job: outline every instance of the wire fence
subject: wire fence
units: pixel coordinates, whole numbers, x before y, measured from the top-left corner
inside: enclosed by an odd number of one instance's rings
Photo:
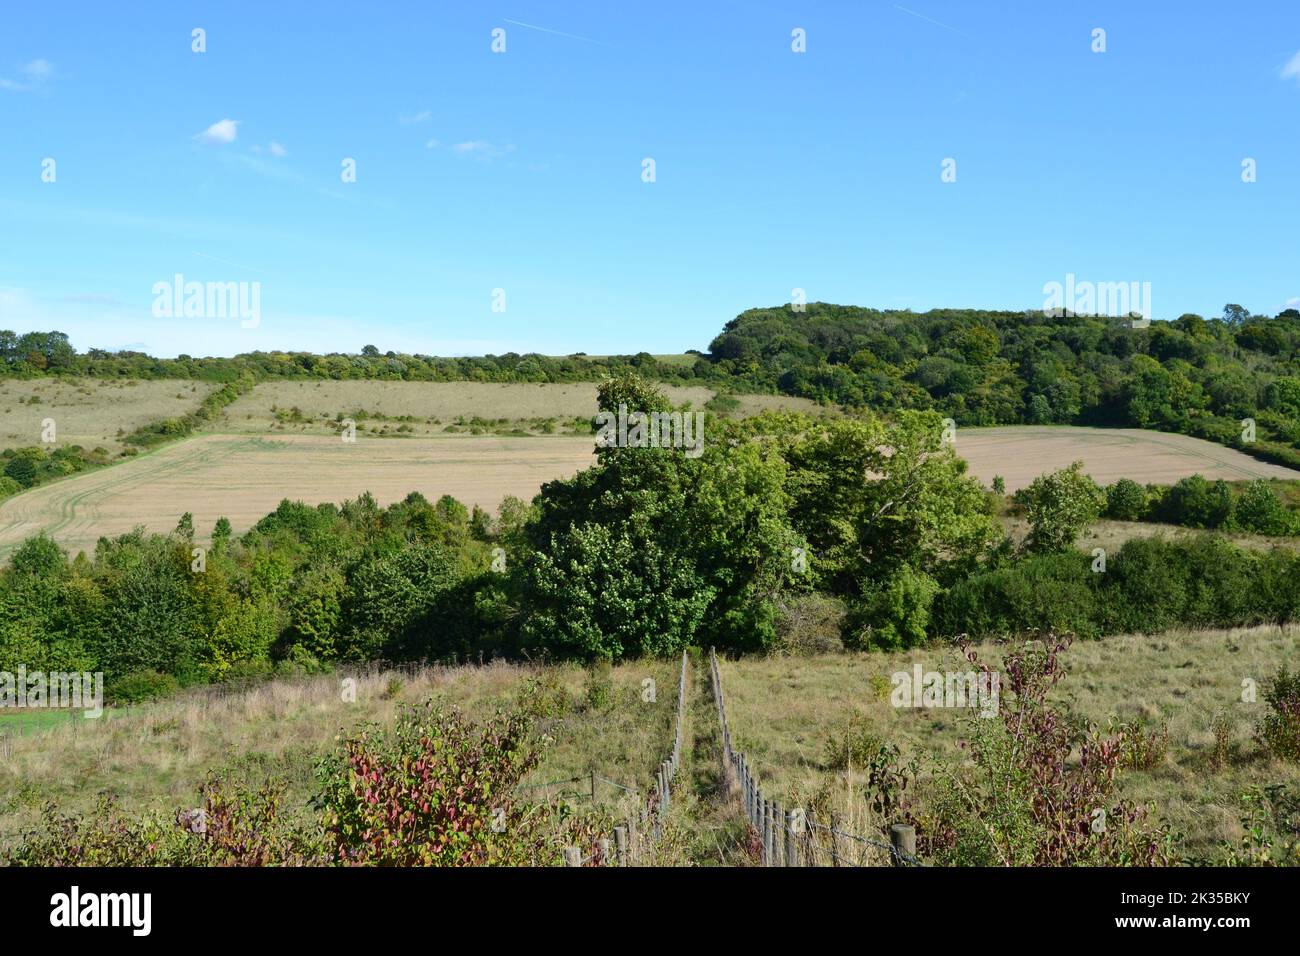
[[[688,657],[683,651],[680,666],[673,741],[669,756],[659,764],[652,787],[640,804],[637,812],[628,818],[623,825],[614,827],[612,834],[598,838],[590,853],[584,853],[581,847],[571,846],[564,849],[565,866],[632,865],[643,860],[648,849],[661,840],[673,797],[673,785],[681,763],[687,697],[686,688]],[[630,793],[640,795],[640,791],[601,777],[593,772],[587,776],[557,783],[570,784],[582,780],[590,780],[589,797],[594,800],[597,792],[597,782],[601,781]]]
[[[908,824],[891,825],[889,842],[842,830],[833,819],[829,824],[818,821],[801,808],[783,809],[778,802],[765,795],[759,781],[759,775],[745,754],[734,746],[727,716],[726,703],[716,652],[710,647],[709,658],[711,683],[722,737],[724,773],[728,793],[738,797],[757,844],[759,858],[764,866],[876,866],[886,862],[896,866],[922,866],[915,854],[915,830]]]

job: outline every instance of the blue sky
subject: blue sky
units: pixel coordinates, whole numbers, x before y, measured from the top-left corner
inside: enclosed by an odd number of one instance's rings
[[[359,350],[362,345],[432,354],[670,352],[701,348],[740,310],[788,302],[796,286],[814,300],[893,308],[1042,308],[1048,281],[1150,282],[1155,317],[1218,313],[1228,300],[1270,314],[1300,297],[1300,14],[1294,4],[953,2],[507,3],[49,3],[6,3],[0,35],[0,328],[66,330],[77,347],[138,348],[157,354],[230,354],[257,349]],[[153,286],[180,273],[189,281],[260,283],[260,323],[248,329],[235,319],[155,317]],[[191,52],[192,28],[206,29],[207,53]],[[340,182],[343,158],[356,159],[357,182]],[[957,182],[940,182],[944,159],[956,159]],[[1242,183],[1242,159],[1256,160],[1257,182]],[[806,30],[807,53],[791,52],[794,28]],[[492,29],[506,30],[506,52],[492,53]],[[1092,53],[1094,28],[1106,30],[1106,52]],[[656,182],[642,182],[643,158],[655,159]],[[55,159],[55,182],[41,182],[43,159]],[[493,289],[505,289],[505,312],[492,311]]]

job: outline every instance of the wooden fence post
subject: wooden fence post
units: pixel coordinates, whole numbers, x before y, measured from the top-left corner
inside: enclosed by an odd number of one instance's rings
[[[581,867],[581,854],[578,847],[565,847],[564,852],[565,867]]]
[[[773,839],[772,824],[772,806],[770,800],[764,799],[762,803],[762,820],[764,865],[772,866],[772,843]]]
[[[782,834],[782,829],[784,821],[783,814],[777,801],[773,800],[770,805],[770,811],[772,820],[771,827],[772,841],[770,866],[779,866],[783,864],[782,855],[783,851]]]
[[[618,866],[628,866],[628,828],[625,826],[616,826],[614,829],[616,856]]]
[[[595,807],[597,792],[597,774],[593,769],[590,774],[590,789],[592,804]]]
[[[800,867],[799,857],[798,838],[802,834],[803,826],[803,809],[792,809],[786,811],[785,817],[786,835],[786,867]]]
[[[904,855],[908,858],[915,858],[915,831],[912,826],[904,824],[893,824],[890,829],[890,838],[894,852],[891,854],[893,865],[902,867],[908,865],[908,861],[904,859]]]
[[[601,865],[606,866],[610,865],[610,840],[607,838],[601,838],[598,842],[600,854],[600,859]]]

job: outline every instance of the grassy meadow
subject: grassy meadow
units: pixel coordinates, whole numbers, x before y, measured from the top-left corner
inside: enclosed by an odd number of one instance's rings
[[[1168,751],[1152,769],[1125,771],[1121,786],[1123,796],[1154,807],[1156,815],[1183,835],[1181,847],[1189,855],[1212,855],[1222,842],[1240,838],[1238,793],[1252,783],[1300,783],[1300,767],[1271,759],[1254,740],[1254,729],[1267,707],[1261,693],[1256,704],[1241,703],[1242,681],[1250,677],[1262,688],[1282,662],[1294,662],[1300,649],[1300,626],[1178,632],[1153,637],[1125,636],[1075,643],[1064,655],[1068,675],[1054,690],[1056,700],[1104,728],[1110,721],[1137,721],[1149,733],[1168,727]],[[721,667],[733,738],[760,773],[762,786],[790,806],[829,786],[842,813],[853,815],[849,775],[828,768],[827,740],[849,730],[851,715],[857,715],[860,728],[917,760],[923,787],[937,760],[960,761],[972,711],[952,709],[907,709],[890,706],[891,675],[920,664],[925,671],[968,671],[956,648],[932,647],[894,653],[846,654],[723,661]],[[1222,770],[1212,768],[1215,716],[1224,713],[1229,726],[1229,758]],[[978,645],[981,659],[994,664],[1002,659],[998,645]]]
[[[124,449],[121,439],[142,425],[192,412],[217,387],[211,383],[181,380],[113,380],[97,378],[45,379],[0,379],[0,447],[21,447],[41,444],[43,419],[54,418],[56,426],[56,446],[80,445],[89,450],[101,446],[115,456]]]
[[[482,666],[432,667],[415,671],[370,671],[357,675],[354,699],[345,699],[343,673],[278,679],[237,691],[219,686],[190,690],[175,697],[124,708],[108,708],[100,719],[71,719],[63,712],[42,712],[40,721],[0,720],[0,847],[10,845],[37,821],[46,801],[66,812],[90,812],[102,796],[113,796],[126,810],[166,814],[193,804],[198,788],[209,775],[255,787],[270,777],[287,782],[286,805],[290,813],[307,818],[315,762],[337,739],[370,723],[389,724],[403,703],[418,703],[433,698],[480,718],[521,699],[530,681],[538,683],[546,708],[537,713],[537,729],[547,740],[541,764],[524,783],[533,802],[571,801],[590,806],[590,773],[643,792],[670,748],[676,699],[676,662],[648,661],[613,667],[605,695],[590,695],[588,675],[577,666],[536,667],[496,662]],[[599,780],[596,802],[610,812],[627,811],[636,798]],[[655,680],[655,701],[643,701],[643,680]]]
[[[289,812],[306,816],[314,763],[340,735],[392,719],[400,704],[436,698],[482,718],[500,706],[525,700],[546,743],[542,763],[524,783],[529,801],[590,807],[590,776],[598,774],[595,805],[616,820],[633,814],[671,745],[677,661],[634,661],[601,672],[572,665],[534,666],[497,662],[483,666],[434,667],[410,673],[375,671],[359,676],[354,701],[344,700],[340,674],[274,680],[244,690],[198,689],[165,700],[107,711],[102,719],[29,723],[19,737],[12,722],[0,722],[0,846],[13,844],[50,800],[64,811],[90,811],[101,796],[112,795],[126,808],[167,814],[192,802],[198,787],[209,774],[255,786],[270,777],[286,781]],[[1124,771],[1120,792],[1172,825],[1184,855],[1210,859],[1241,836],[1238,795],[1250,783],[1300,783],[1300,768],[1272,760],[1256,743],[1253,730],[1267,705],[1241,703],[1243,679],[1264,683],[1300,647],[1300,626],[1192,632],[1075,643],[1066,655],[1068,675],[1054,691],[1056,701],[1099,725],[1136,720],[1149,733],[1168,731],[1168,750],[1153,767]],[[758,771],[764,789],[789,807],[828,799],[842,825],[863,832],[878,823],[862,802],[860,775],[828,766],[828,743],[855,726],[915,759],[921,789],[942,762],[958,761],[973,711],[894,708],[890,702],[890,675],[920,664],[924,670],[965,670],[955,648],[937,647],[894,653],[751,657],[720,662],[733,736]],[[723,790],[719,731],[705,665],[691,665],[684,759],[659,863],[746,864],[744,826]],[[1228,728],[1228,760],[1216,767],[1214,721],[1222,713]],[[1001,647],[981,644],[981,659],[999,662]],[[655,702],[644,700],[645,679],[655,681]]]

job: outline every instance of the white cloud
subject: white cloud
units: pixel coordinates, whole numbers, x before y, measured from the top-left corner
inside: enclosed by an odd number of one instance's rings
[[[426,143],[426,148],[430,149],[437,148],[440,144],[439,140],[435,139],[429,139]]]
[[[281,144],[276,141],[271,141],[268,149],[271,155],[277,157],[282,157],[287,156],[287,151]]]
[[[54,71],[53,64],[46,60],[38,58],[22,66],[21,71],[26,75],[38,80],[45,80],[52,76]]]
[[[401,125],[416,125],[425,122],[431,118],[431,110],[424,110],[411,115],[399,115],[398,120]]]
[[[1300,52],[1297,52],[1281,70],[1280,77],[1284,80],[1294,78],[1300,83]]]
[[[223,119],[210,126],[196,137],[200,142],[213,145],[228,144],[235,141],[237,137],[237,127],[240,121],[228,119]]]
[[[464,156],[475,156],[487,159],[497,158],[515,150],[515,146],[511,144],[501,147],[484,140],[473,140],[455,144],[450,147],[454,153]]]
[[[12,80],[5,77],[0,77],[0,89],[16,92],[28,92],[42,89],[47,81],[54,75],[54,67],[51,62],[42,58],[38,58],[18,67],[20,73],[28,79],[24,82]]]

